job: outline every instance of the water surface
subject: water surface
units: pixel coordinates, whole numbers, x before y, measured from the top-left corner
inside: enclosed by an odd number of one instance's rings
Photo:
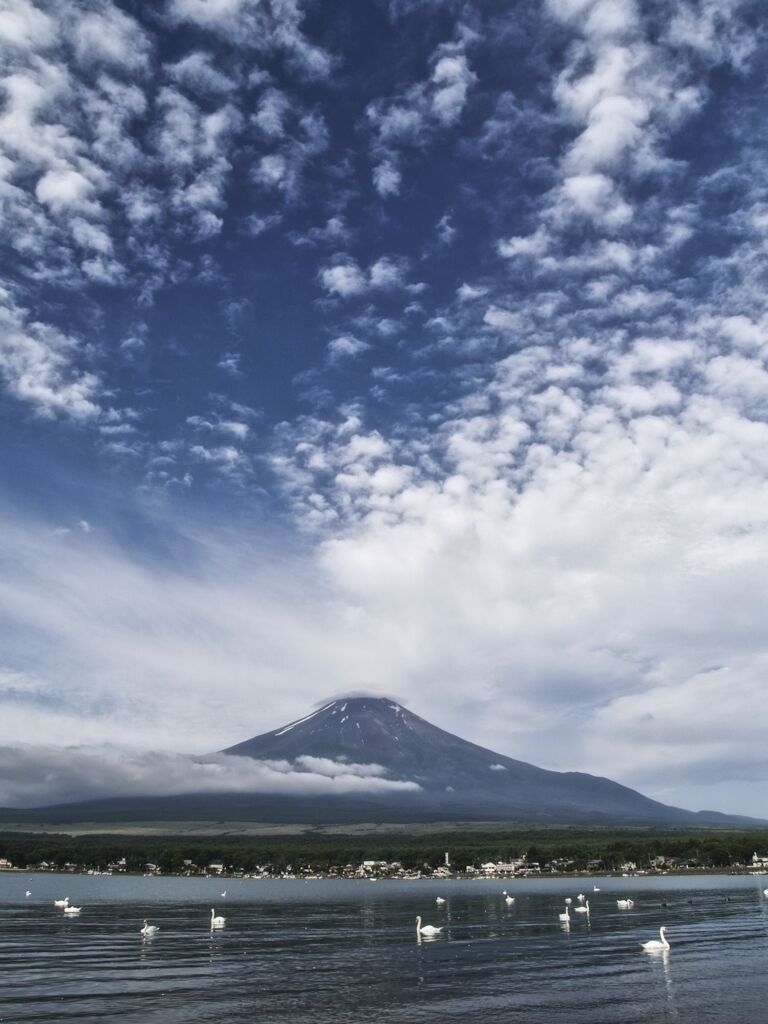
[[[768,1005],[768,900],[761,893],[768,879],[731,877],[417,882],[223,880],[2,873],[0,877],[0,1022],[122,1022],[178,1024],[254,1021],[299,1024],[358,1024],[416,1021],[546,1024],[626,1024],[649,1021],[749,1024],[765,1019]],[[566,895],[575,898],[580,890],[590,899],[591,914],[576,916],[567,931],[557,921]],[[665,923],[672,948],[668,955],[646,954],[639,943],[656,936]],[[417,941],[415,915],[444,929],[438,939]],[[68,920],[52,903],[65,895],[82,908],[81,916]],[[223,931],[210,932],[210,907],[227,917]],[[155,937],[143,940],[139,933],[144,917],[161,928]],[[637,901],[633,911],[619,911],[615,900],[630,895]],[[503,888],[516,898],[512,907],[504,903]]]

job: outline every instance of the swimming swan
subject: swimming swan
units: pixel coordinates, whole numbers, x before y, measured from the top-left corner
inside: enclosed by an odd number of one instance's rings
[[[436,935],[443,931],[443,927],[437,927],[430,925],[421,925],[422,918],[418,915],[416,918],[416,927],[417,933],[424,935]]]
[[[559,919],[561,922],[570,923],[570,919],[569,908],[566,902],[565,912],[559,914]]]
[[[439,896],[436,899],[436,904],[443,904],[447,901],[445,899]]]
[[[81,907],[69,906],[64,907],[64,914],[73,915],[79,915],[81,911]]]
[[[666,939],[665,934],[666,930],[666,926],[662,926],[660,929],[660,940],[651,940],[641,944],[643,949],[650,952],[670,949],[670,945]]]
[[[210,925],[211,929],[216,929],[225,927],[226,918],[223,916],[216,916],[214,908],[211,908],[211,921]]]
[[[590,911],[589,904],[589,900],[586,900],[585,905],[581,906],[575,908],[574,912],[576,913],[589,915]]]
[[[159,926],[154,925],[150,925],[146,919],[144,919],[143,926],[139,933],[146,937],[149,937],[155,935],[159,929]]]
[[[69,897],[67,897],[62,900],[54,900],[54,906],[64,908],[69,905]]]
[[[630,909],[634,907],[634,901],[628,898],[626,899],[619,899],[616,901],[618,909]]]
[[[514,904],[515,900],[515,898],[508,895],[505,897],[505,901],[508,906]]]

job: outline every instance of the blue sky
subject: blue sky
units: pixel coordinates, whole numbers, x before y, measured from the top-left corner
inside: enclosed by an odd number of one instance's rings
[[[48,763],[55,745],[121,744],[180,752],[217,749],[298,716],[326,695],[364,687],[400,696],[415,711],[467,737],[542,766],[604,773],[678,805],[768,814],[762,704],[765,670],[768,347],[766,304],[765,40],[757,4],[735,0],[549,0],[539,3],[372,0],[338,6],[292,0],[170,0],[157,4],[10,0],[1,24],[0,199],[4,224],[0,288],[2,636],[0,744],[28,744],[26,765]]]

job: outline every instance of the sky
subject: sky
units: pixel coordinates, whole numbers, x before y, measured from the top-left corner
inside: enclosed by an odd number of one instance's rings
[[[338,5],[309,0],[2,1],[0,23],[0,430],[0,802],[35,802],[66,761],[73,795],[97,774],[111,781],[125,749],[147,778],[182,775],[177,755],[214,751],[299,717],[328,696],[359,689],[396,696],[418,714],[466,738],[542,767],[602,774],[671,804],[768,816],[764,699],[768,649],[768,398],[766,46],[759,4],[741,0],[366,0]],[[353,765],[352,789],[371,774]]]

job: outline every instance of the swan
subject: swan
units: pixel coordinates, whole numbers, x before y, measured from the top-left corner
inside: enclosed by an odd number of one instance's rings
[[[140,934],[146,937],[150,937],[156,934],[160,927],[155,925],[150,925],[146,919],[144,919],[143,926],[141,930],[140,929]]]
[[[420,916],[416,916],[416,927],[417,933],[424,935],[436,935],[442,932],[443,928],[430,925],[426,925],[422,926],[421,922],[422,920]]]
[[[64,899],[60,900],[54,900],[54,906],[57,907],[66,908],[69,904],[69,897],[65,897]]]
[[[626,899],[619,899],[616,901],[618,909],[630,909],[634,907],[634,901],[628,898]]]
[[[225,926],[226,918],[223,916],[216,916],[214,908],[211,908],[211,921],[210,925],[211,929],[223,928]]]
[[[569,908],[566,902],[565,912],[559,914],[559,919],[561,922],[570,923],[570,919]]]
[[[32,893],[30,890],[26,890],[25,892],[25,896],[28,897],[29,897],[33,894]]]
[[[582,903],[584,902],[586,898],[584,894],[580,893],[579,895],[578,893],[577,899]]]
[[[222,897],[226,897],[227,893],[227,892],[226,888],[221,894]]]
[[[64,909],[64,914],[75,915],[79,915],[82,908],[68,905]]]
[[[593,892],[600,892],[601,890],[600,888],[595,885],[593,885]]]
[[[589,915],[590,911],[589,905],[589,901],[587,899],[584,906],[580,906],[575,908],[575,913],[585,914]]]
[[[511,905],[515,903],[515,898],[508,895],[505,897],[505,901],[507,905]]]
[[[565,898],[565,904],[569,906],[573,903],[572,898]]]
[[[447,901],[445,899],[439,896],[438,895],[435,902],[438,904],[443,904]]]
[[[763,894],[767,897],[768,897],[768,888],[764,890]]]
[[[666,926],[662,926],[660,929],[660,940],[652,940],[641,944],[643,949],[650,952],[670,949],[670,945],[665,936]]]

